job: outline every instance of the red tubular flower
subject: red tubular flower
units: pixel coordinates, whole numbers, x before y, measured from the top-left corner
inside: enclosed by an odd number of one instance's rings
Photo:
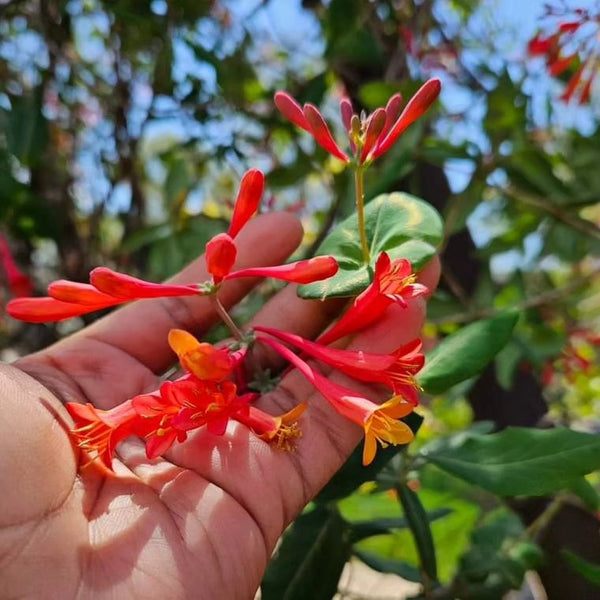
[[[125,274],[114,271],[106,267],[97,267],[90,274],[90,283],[98,290],[109,296],[127,301],[141,299],[166,297],[171,296],[185,296],[202,295],[202,291],[195,284],[185,285],[162,284],[150,282]]]
[[[287,264],[268,267],[253,267],[233,272],[228,275],[225,279],[231,279],[243,277],[255,277],[259,276],[272,278],[289,282],[304,284],[318,281],[329,278],[337,273],[339,266],[334,256],[324,255]]]
[[[438,97],[441,89],[441,83],[439,79],[431,79],[422,86],[411,99],[390,129],[383,138],[380,137],[375,147],[370,156],[370,160],[374,160],[388,150],[397,140],[400,135],[415,121],[422,116]]]
[[[391,304],[396,303],[405,308],[406,300],[429,293],[427,287],[415,282],[416,277],[412,271],[411,262],[405,259],[399,259],[392,262],[387,253],[383,252],[377,259],[373,281],[354,301],[352,305],[344,315],[327,331],[316,340],[320,344],[329,344],[342,337],[365,328],[379,319],[383,313]]]
[[[333,382],[311,367],[290,350],[278,342],[268,338],[262,338],[262,341],[270,346],[299,370],[314,386],[325,399],[343,416],[363,428],[365,437],[365,443],[363,453],[363,465],[369,465],[375,457],[378,441],[384,448],[390,444],[395,445],[409,443],[414,437],[411,429],[404,422],[397,420],[411,413],[414,407],[399,396],[395,396],[384,403],[379,405],[349,389]]]
[[[176,430],[187,431],[206,425],[208,431],[214,435],[224,435],[229,419],[239,414],[244,414],[248,409],[248,403],[255,398],[256,394],[237,395],[236,385],[230,381],[224,381],[220,383],[196,380],[190,392],[185,393],[184,406],[172,420],[172,425]]]
[[[228,276],[235,263],[237,255],[237,248],[232,238],[226,232],[215,236],[206,244],[205,251],[205,258],[208,272],[213,276],[213,283],[218,284]]]
[[[311,132],[318,144],[331,154],[344,162],[348,163],[350,158],[341,150],[335,141],[323,117],[317,108],[311,104],[304,105],[304,115],[309,126]]]
[[[221,381],[231,374],[236,365],[243,355],[233,353],[227,348],[218,349],[208,343],[199,342],[192,334],[180,329],[173,329],[169,331],[168,340],[170,346],[177,355],[184,370],[201,380],[217,382]]]
[[[264,188],[264,174],[259,170],[255,169],[251,169],[244,174],[240,186],[229,228],[227,233],[231,238],[235,238],[240,231],[258,210],[260,201]]]
[[[32,323],[57,322],[99,310],[126,302],[126,300],[120,299],[111,299],[96,305],[83,303],[66,302],[50,297],[34,297],[32,298],[19,298],[8,301],[6,309],[8,314],[13,318]]]
[[[261,439],[273,445],[279,449],[290,451],[295,449],[295,439],[301,437],[302,433],[298,425],[297,421],[306,408],[306,404],[302,403],[283,415],[275,417],[253,406],[249,406],[247,411],[241,411],[235,414],[233,418],[247,427]]]
[[[74,421],[74,426],[71,430],[71,434],[76,444],[82,451],[87,461],[83,463],[82,468],[93,463],[106,472],[113,472],[112,465],[112,460],[115,448],[119,442],[133,434],[137,415],[131,401],[127,401],[122,404],[108,411],[95,408],[92,404],[66,403],[66,408]]]
[[[389,354],[368,353],[361,351],[352,351],[333,348],[310,341],[294,334],[274,329],[257,326],[254,330],[269,334],[299,349],[305,354],[325,363],[346,374],[361,381],[384,384],[392,390],[395,395],[400,395],[413,405],[418,405],[418,388],[414,376],[422,367],[424,363],[424,355],[420,352],[422,345],[421,340],[416,339],[398,348]]]
[[[344,98],[340,103],[341,119],[348,133],[351,148],[357,164],[362,165],[370,162],[385,152],[393,145],[404,130],[408,127],[428,109],[438,96],[441,88],[440,79],[431,79],[420,88],[400,114],[402,100],[399,94],[392,95],[385,108],[379,108],[363,121],[354,113],[350,99]],[[344,162],[349,163],[350,159],[340,148],[335,141],[323,117],[316,107],[311,104],[305,104],[303,108],[286,92],[276,92],[275,103],[280,112],[293,123],[313,135],[318,144],[331,154]]]
[[[289,94],[280,91],[276,93],[274,98],[275,104],[281,113],[292,122],[312,135],[318,144],[331,154],[344,162],[348,163],[350,158],[341,150],[335,141],[323,117],[317,108],[311,104],[305,104],[303,109]]]

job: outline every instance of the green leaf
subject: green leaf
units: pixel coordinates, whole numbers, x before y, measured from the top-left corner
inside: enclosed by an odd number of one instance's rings
[[[538,430],[527,428],[509,428],[501,432],[484,436],[470,435],[453,446],[446,447],[442,450],[424,450],[421,455],[446,472],[501,496],[542,495],[560,490],[572,485],[577,478],[600,468],[600,436],[559,428],[548,430]]]
[[[386,534],[395,529],[404,529],[410,526],[407,518],[381,518],[364,521],[353,522],[350,527],[350,533],[353,543],[372,536]],[[448,508],[441,508],[425,513],[426,519],[431,522],[444,517],[452,513],[452,509]]]
[[[456,333],[444,339],[434,350],[427,355],[425,366],[418,376],[418,382],[428,394],[439,394],[447,390],[454,385],[479,374],[509,340],[518,318],[518,313],[504,313],[489,319],[473,323],[463,328]]]
[[[374,460],[367,466],[362,465],[362,444],[354,450],[354,451],[341,468],[321,491],[315,499],[316,502],[326,502],[343,498],[352,492],[365,482],[373,480],[381,470],[402,448],[401,446],[389,446],[385,448],[379,448]],[[416,434],[424,418],[416,413],[412,413],[403,419]]]
[[[329,600],[336,594],[338,582],[344,566],[352,553],[345,524],[336,509],[321,506],[308,513],[302,514],[286,532],[280,545],[269,565],[262,582],[261,591],[263,600],[303,600],[307,598],[314,600]]]
[[[299,295],[305,298],[322,298],[334,296],[348,296],[358,294],[367,287],[371,280],[372,270],[376,260],[381,252],[386,251],[392,259],[407,258],[412,261],[414,269],[419,269],[433,257],[436,245],[440,242],[442,235],[442,221],[436,210],[424,201],[405,193],[396,192],[379,195],[365,206],[365,228],[370,247],[371,265],[363,265],[358,229],[358,218],[356,213],[341,222],[324,241],[316,252],[320,255],[332,253],[338,260],[341,269],[336,276],[325,281],[300,286]]]
[[[399,576],[408,581],[421,583],[422,579],[419,569],[407,563],[397,560],[382,557],[373,552],[357,550],[353,553],[356,556],[369,567],[381,573],[391,573]]]
[[[566,549],[561,551],[561,554],[570,567],[583,576],[586,580],[595,585],[600,587],[600,565],[589,562],[572,552]]]
[[[438,577],[437,572],[437,564],[434,544],[428,517],[426,512],[417,494],[405,485],[400,485],[395,488],[407,520],[417,548],[419,556],[421,568],[431,580],[437,581]]]

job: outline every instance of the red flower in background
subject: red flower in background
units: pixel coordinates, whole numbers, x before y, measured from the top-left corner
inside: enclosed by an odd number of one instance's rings
[[[339,103],[342,120],[348,134],[352,152],[358,165],[369,163],[385,153],[411,124],[423,115],[439,95],[441,84],[439,79],[430,79],[419,89],[402,110],[402,98],[399,93],[391,97],[385,108],[379,108],[363,120],[356,114],[349,99],[345,98]],[[279,91],[275,95],[275,104],[283,116],[312,135],[317,143],[329,153],[346,163],[350,163],[351,159],[337,144],[323,116],[315,106],[309,103],[302,106],[288,93]]]
[[[600,23],[600,13],[593,14],[590,10],[578,9],[572,11],[559,9],[551,6],[547,8],[547,16],[550,20],[553,31],[548,34],[538,34],[528,43],[528,50],[531,55],[544,57],[549,74],[555,78],[568,73],[565,89],[560,97],[565,103],[575,99],[582,105],[589,102],[593,83],[600,67],[600,38],[598,34]]]
[[[7,242],[4,237],[0,234],[0,283],[4,282],[8,290],[10,296],[17,298],[31,294],[33,290],[33,284],[30,278],[20,271],[11,253]]]

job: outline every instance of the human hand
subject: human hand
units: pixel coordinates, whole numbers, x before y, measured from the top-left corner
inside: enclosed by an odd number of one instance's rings
[[[0,369],[0,468],[6,480],[0,502],[0,578],[4,597],[28,596],[38,598],[112,597],[159,598],[252,598],[277,540],[286,526],[344,462],[360,438],[361,429],[339,416],[295,370],[288,374],[274,392],[261,398],[258,405],[279,414],[308,399],[309,409],[302,417],[303,438],[299,440],[296,453],[279,452],[236,423],[230,422],[226,436],[214,437],[197,430],[185,443],[173,446],[163,458],[147,461],[142,440],[128,439],[119,446],[114,465],[117,476],[107,478],[90,469],[77,474],[77,457],[68,434],[69,420],[62,401],[88,402],[106,410],[137,394],[157,388],[160,374],[174,361],[166,340],[169,329],[180,328],[202,335],[218,320],[208,301],[202,298],[166,298],[135,303],[119,310],[48,349]],[[239,267],[279,264],[295,249],[302,235],[297,221],[287,214],[271,214],[254,219],[238,237]],[[264,306],[252,323],[284,329],[311,339],[324,329],[337,305],[296,299],[294,287],[288,286]],[[416,337],[424,320],[424,299],[416,298],[404,309],[393,306],[377,325],[355,336],[351,346],[383,353]],[[219,297],[227,307],[233,305],[248,292],[251,282],[238,280],[226,283]],[[201,258],[175,278],[179,281],[202,281],[208,277]],[[431,288],[436,284],[439,269],[436,262],[422,272],[421,280]],[[261,360],[276,360],[265,352]]]

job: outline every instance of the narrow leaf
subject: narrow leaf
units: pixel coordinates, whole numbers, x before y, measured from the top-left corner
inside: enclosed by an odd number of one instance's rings
[[[428,577],[431,581],[437,581],[437,564],[434,544],[427,514],[417,494],[405,485],[398,485],[396,490],[416,545],[422,570]]]
[[[585,578],[586,580],[595,585],[600,587],[600,565],[589,562],[572,552],[566,549],[561,551],[561,554],[570,567]]]
[[[407,563],[397,560],[384,558],[373,552],[356,550],[354,554],[369,567],[381,573],[389,573],[397,575],[408,581],[422,583],[422,576],[418,569]]]

